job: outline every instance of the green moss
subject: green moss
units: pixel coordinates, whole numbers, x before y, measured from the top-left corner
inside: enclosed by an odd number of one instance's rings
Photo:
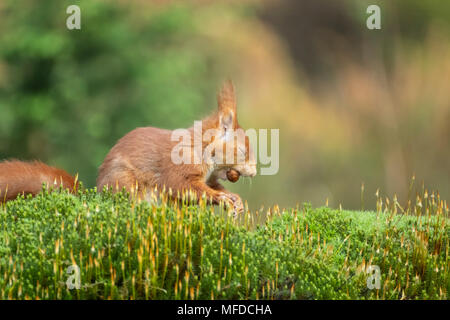
[[[178,204],[162,199],[157,206],[129,199],[126,194],[98,193],[94,190],[84,191],[75,196],[62,192],[49,193],[45,190],[35,198],[21,198],[0,207],[0,299],[200,299],[421,299],[447,299],[449,290],[449,240],[448,219],[442,209],[427,215],[398,215],[386,210],[377,213],[344,211],[306,206],[300,210],[274,211],[264,224],[255,227],[248,222],[253,214],[249,213],[238,222],[204,205]],[[76,264],[80,269],[81,288],[69,290],[66,284],[68,266]],[[367,267],[374,264],[380,268],[381,288],[370,290],[367,286]]]

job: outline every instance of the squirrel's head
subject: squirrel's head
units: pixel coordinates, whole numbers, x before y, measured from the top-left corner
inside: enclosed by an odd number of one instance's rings
[[[239,172],[241,176],[248,177],[252,177],[256,175],[256,162],[253,150],[248,137],[245,132],[240,126],[237,119],[236,102],[234,87],[231,81],[227,81],[223,85],[217,97],[218,105],[218,109],[213,118],[213,128],[210,139],[211,143],[208,145],[210,157],[207,161],[214,166],[214,170],[219,178],[226,180],[226,173],[229,169],[233,169]]]

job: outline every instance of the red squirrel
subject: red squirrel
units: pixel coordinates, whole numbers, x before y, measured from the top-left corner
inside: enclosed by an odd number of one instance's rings
[[[174,163],[172,156],[172,151],[179,142],[172,139],[173,131],[150,127],[137,128],[121,138],[108,154],[100,167],[97,182],[98,190],[102,190],[105,185],[120,190],[125,187],[129,192],[137,187],[143,192],[143,196],[148,196],[150,192],[156,185],[159,191],[163,188],[171,189],[174,196],[188,190],[194,191],[198,198],[205,194],[210,203],[217,204],[221,202],[231,207],[235,213],[243,212],[243,203],[239,195],[229,192],[219,183],[218,179],[236,181],[239,176],[252,177],[256,175],[256,163],[252,148],[247,137],[237,121],[236,97],[234,87],[231,81],[226,81],[217,96],[218,109],[215,113],[201,121],[201,157],[205,160],[200,163]],[[191,143],[199,133],[195,131],[194,126],[185,130],[190,133]],[[217,133],[210,140],[204,141],[203,136],[209,130]],[[206,147],[213,151],[203,157]],[[192,146],[192,153],[196,152]],[[239,157],[245,161],[238,161]]]
[[[51,167],[38,161],[26,162],[15,160],[0,162],[0,203],[5,201],[14,200],[18,195],[22,194],[26,195],[30,194],[34,196],[40,192],[44,183],[49,187],[55,186],[56,187],[62,187],[71,191],[76,191],[78,184],[75,178],[63,170]]]
[[[218,179],[236,182],[240,176],[251,177],[256,176],[256,163],[250,142],[237,121],[236,99],[233,83],[227,80],[222,87],[217,97],[218,109],[215,113],[201,121],[200,144],[202,163],[187,163],[175,164],[172,158],[172,151],[178,142],[172,139],[173,131],[151,127],[137,128],[120,139],[107,155],[99,170],[97,185],[99,192],[106,186],[118,190],[125,189],[130,192],[138,188],[144,197],[149,197],[155,186],[158,190],[171,189],[174,197],[188,190],[194,191],[197,197],[206,196],[210,203],[217,204],[222,202],[238,213],[244,211],[243,203],[239,195],[229,192],[219,183]],[[40,192],[43,183],[50,185],[56,183],[70,190],[76,190],[76,179],[65,171],[36,162],[6,161],[0,163],[0,201],[14,199],[20,194],[30,194],[35,195]],[[187,130],[193,142],[199,133],[192,127]],[[211,136],[209,141],[204,141],[203,136],[209,130],[213,130],[216,134]],[[212,152],[204,153],[207,148]],[[192,152],[198,152],[192,147]]]

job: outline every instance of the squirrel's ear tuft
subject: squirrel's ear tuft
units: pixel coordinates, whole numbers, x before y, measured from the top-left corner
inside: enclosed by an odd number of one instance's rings
[[[223,85],[217,96],[218,105],[219,123],[220,126],[225,128],[236,128],[237,124],[236,113],[237,115],[236,108],[236,100],[234,86],[231,80],[226,80]]]

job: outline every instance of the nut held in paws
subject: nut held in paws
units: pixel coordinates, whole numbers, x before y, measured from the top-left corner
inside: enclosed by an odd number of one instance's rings
[[[227,177],[229,181],[234,183],[235,182],[239,180],[240,174],[239,172],[233,169],[229,169],[227,172]]]

